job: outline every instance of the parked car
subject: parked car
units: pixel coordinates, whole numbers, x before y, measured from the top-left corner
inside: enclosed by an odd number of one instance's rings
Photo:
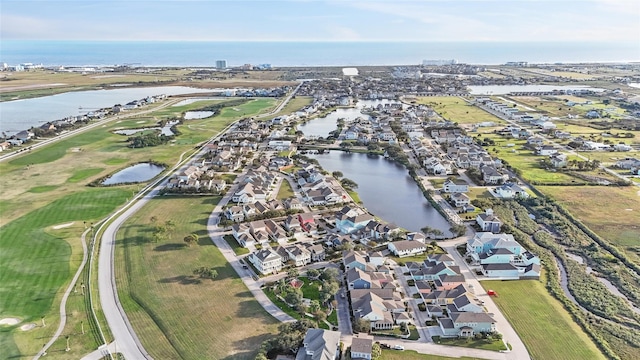
[[[393,349],[398,350],[404,350],[404,346],[400,345],[394,345]]]

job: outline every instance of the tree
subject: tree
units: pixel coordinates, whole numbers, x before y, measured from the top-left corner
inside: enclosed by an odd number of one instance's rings
[[[337,269],[333,268],[326,268],[320,277],[323,280],[333,280],[337,279],[339,273]]]
[[[320,276],[320,271],[316,269],[311,269],[307,270],[307,276],[310,278],[316,278]]]
[[[302,301],[303,295],[301,290],[290,287],[284,297],[285,301],[290,305],[293,307],[297,307],[298,305],[302,303]]]
[[[353,329],[354,331],[368,333],[371,328],[371,324],[369,320],[361,318],[359,318],[354,321],[353,325]]]
[[[339,171],[334,171],[333,173],[332,171],[332,176],[337,179],[341,178],[343,177],[343,173]]]
[[[372,346],[372,350],[371,354],[372,356],[372,360],[379,360],[382,355],[382,350],[380,344],[377,342],[375,342]]]
[[[453,233],[458,237],[463,236],[466,232],[466,226],[465,226],[461,224],[456,224],[451,227],[450,230]]]
[[[356,182],[352,180],[347,178],[343,178],[341,181],[342,186],[346,189],[351,190],[356,189],[358,186]]]
[[[197,243],[199,238],[197,234],[193,233],[190,234],[184,237],[184,242],[189,246],[190,246],[194,243]]]
[[[287,271],[287,278],[290,279],[294,279],[298,277],[299,275],[299,271],[297,268],[293,267]]]
[[[334,280],[328,280],[323,283],[322,288],[319,293],[320,299],[324,304],[326,302],[339,291],[339,284]]]
[[[167,220],[165,223],[165,227],[167,232],[171,233],[172,232],[175,230],[176,226],[175,222],[171,220]]]
[[[218,277],[218,272],[214,268],[200,267],[196,269],[195,268],[192,274],[197,275],[201,278],[205,278],[212,279],[212,280]]]

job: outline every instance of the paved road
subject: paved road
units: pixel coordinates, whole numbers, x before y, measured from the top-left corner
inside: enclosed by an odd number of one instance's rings
[[[209,217],[207,227],[208,232],[211,239],[221,252],[225,258],[238,274],[243,282],[251,292],[255,298],[265,310],[279,321],[283,322],[296,321],[293,317],[285,313],[268,298],[260,288],[261,282],[253,279],[254,274],[251,270],[243,268],[243,264],[240,263],[240,259],[236,256],[230,245],[223,238],[225,232],[217,226],[223,212],[222,207],[228,203],[234,191],[232,187],[216,206]]]

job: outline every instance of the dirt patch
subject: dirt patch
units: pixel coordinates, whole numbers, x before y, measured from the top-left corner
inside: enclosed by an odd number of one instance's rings
[[[31,330],[36,327],[36,324],[32,323],[30,323],[28,324],[22,325],[20,328],[21,331],[27,331]]]
[[[66,228],[71,226],[75,223],[74,222],[70,222],[70,223],[61,224],[59,225],[53,226],[53,229],[57,230],[58,229]]]
[[[20,323],[21,320],[17,318],[2,318],[4,319],[0,319],[0,325],[7,325],[11,326]]]

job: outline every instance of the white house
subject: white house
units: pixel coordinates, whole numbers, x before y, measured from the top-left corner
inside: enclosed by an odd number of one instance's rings
[[[424,253],[426,250],[425,244],[417,241],[402,240],[388,243],[388,248],[395,256],[402,257],[414,255]]]
[[[259,272],[266,275],[280,271],[282,268],[282,257],[278,254],[271,248],[265,248],[249,255],[248,259],[255,267]]]

